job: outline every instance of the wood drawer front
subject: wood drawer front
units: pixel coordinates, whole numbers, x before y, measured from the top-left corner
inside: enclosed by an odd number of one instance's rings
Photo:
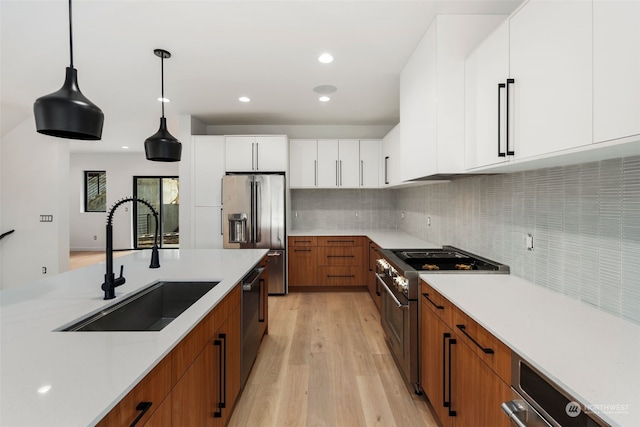
[[[97,427],[118,427],[131,425],[141,412],[135,408],[142,402],[151,402],[151,406],[139,421],[137,425],[144,425],[146,421],[150,418],[159,407],[171,390],[171,371],[172,365],[171,354],[169,354],[126,395],[97,425]]]
[[[209,342],[212,338],[216,330],[222,325],[234,308],[240,305],[240,286],[236,285],[232,291],[179,343],[171,352],[173,359],[173,366],[171,374],[172,381],[172,385],[175,385],[202,350]]]
[[[361,267],[359,266],[353,267],[337,266],[324,266],[318,268],[318,284],[328,286],[362,286],[361,273]]]
[[[290,247],[311,246],[317,246],[317,236],[292,236],[288,238],[288,243]]]
[[[429,285],[425,282],[421,280],[421,286],[420,299],[424,305],[431,310],[448,325],[451,326],[453,322],[453,317],[454,307],[452,303]]]
[[[289,286],[315,286],[317,283],[317,247],[294,247],[289,249],[288,258],[288,278]]]
[[[362,246],[355,246],[353,247],[318,247],[318,260],[319,266],[363,266]]]
[[[362,237],[358,236],[320,236],[317,238],[318,246],[362,246]]]
[[[450,328],[487,364],[506,384],[511,384],[511,351],[507,346],[459,309],[456,306],[453,312],[453,322]]]

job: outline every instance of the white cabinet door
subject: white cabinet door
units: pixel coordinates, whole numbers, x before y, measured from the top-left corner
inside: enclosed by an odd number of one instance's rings
[[[381,142],[380,140],[360,140],[360,188],[379,188],[380,164]]]
[[[595,1],[593,7],[594,32],[593,36],[594,48],[594,142],[601,142],[640,134],[640,1],[609,0],[607,1]]]
[[[219,249],[223,248],[222,223],[222,206],[212,206],[210,207],[196,207],[194,210],[194,249]]]
[[[391,186],[400,183],[399,175],[400,171],[400,143],[401,145],[400,125],[398,124],[383,138],[382,145],[382,154],[380,174],[380,186]]]
[[[255,160],[254,165],[254,170],[258,172],[286,172],[288,160],[287,140],[287,136],[257,136],[255,139],[254,156]]]
[[[225,136],[225,167],[227,172],[250,172],[254,171],[255,157],[255,142],[256,140],[254,136]]]
[[[505,20],[467,59],[465,65],[465,168],[470,169],[505,162],[508,158],[506,154],[506,82],[509,72],[509,21]]]
[[[359,140],[350,140],[339,140],[338,148],[339,158],[339,186],[343,188],[356,188],[360,187],[360,159]]]
[[[317,182],[319,188],[337,188],[339,184],[339,174],[338,140],[327,140],[323,139],[317,141],[317,159],[318,163]]]
[[[290,142],[290,154],[289,179],[291,188],[315,188],[317,185],[317,169],[318,165],[317,158],[317,140],[296,140],[292,139]]]
[[[541,155],[586,145],[592,143],[592,1],[531,0],[510,18],[510,77],[515,80],[509,102],[513,102],[513,119],[510,123],[513,129],[515,158],[520,159]]]
[[[194,155],[194,161],[193,165],[194,175],[194,206],[220,206],[222,203],[221,195],[222,183],[222,178],[225,172],[224,161],[224,136],[193,136],[192,139]]]

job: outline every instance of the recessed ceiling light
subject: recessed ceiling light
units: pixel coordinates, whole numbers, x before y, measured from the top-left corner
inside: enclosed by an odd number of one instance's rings
[[[328,102],[330,99],[330,97],[326,96],[321,96],[320,98],[319,96],[319,101],[324,102]]]
[[[239,96],[239,101],[245,103],[250,102],[250,98],[245,96],[241,96],[240,98]]]
[[[328,53],[322,53],[318,58],[319,61],[326,64],[331,63],[333,60],[334,59],[332,55]]]
[[[315,93],[322,94],[324,95],[333,93],[337,91],[336,87],[332,85],[321,85],[314,87],[313,90]]]
[[[36,391],[41,394],[45,394],[51,390],[52,388],[52,386],[50,385],[45,385],[41,387]]]
[[[129,149],[129,147],[127,146],[121,146],[122,149]]]
[[[171,99],[165,98],[160,97],[156,99],[160,102],[162,102],[167,103],[171,101],[169,100]]]

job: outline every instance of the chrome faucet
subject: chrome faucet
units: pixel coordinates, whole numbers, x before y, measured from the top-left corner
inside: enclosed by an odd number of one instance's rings
[[[127,202],[136,202],[144,204],[151,210],[155,220],[155,224],[154,243],[152,249],[151,262],[149,268],[159,268],[158,238],[159,232],[159,218],[157,212],[150,203],[143,199],[139,199],[135,197],[130,197],[119,200],[112,206],[107,217],[106,232],[106,267],[105,280],[101,287],[104,292],[104,299],[106,300],[115,298],[115,288],[124,284],[126,280],[123,276],[124,265],[120,265],[120,275],[116,279],[113,270],[113,230],[112,223],[114,213],[119,206]]]

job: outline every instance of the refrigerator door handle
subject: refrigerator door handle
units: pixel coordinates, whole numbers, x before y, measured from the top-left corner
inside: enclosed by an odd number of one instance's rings
[[[254,182],[250,181],[250,207],[251,211],[250,216],[251,225],[250,223],[249,242],[254,243],[255,231],[255,195]]]
[[[261,242],[261,218],[262,198],[262,194],[261,187],[260,183],[256,181],[255,184],[255,202],[254,213],[255,231],[256,229],[255,236],[255,243]]]

